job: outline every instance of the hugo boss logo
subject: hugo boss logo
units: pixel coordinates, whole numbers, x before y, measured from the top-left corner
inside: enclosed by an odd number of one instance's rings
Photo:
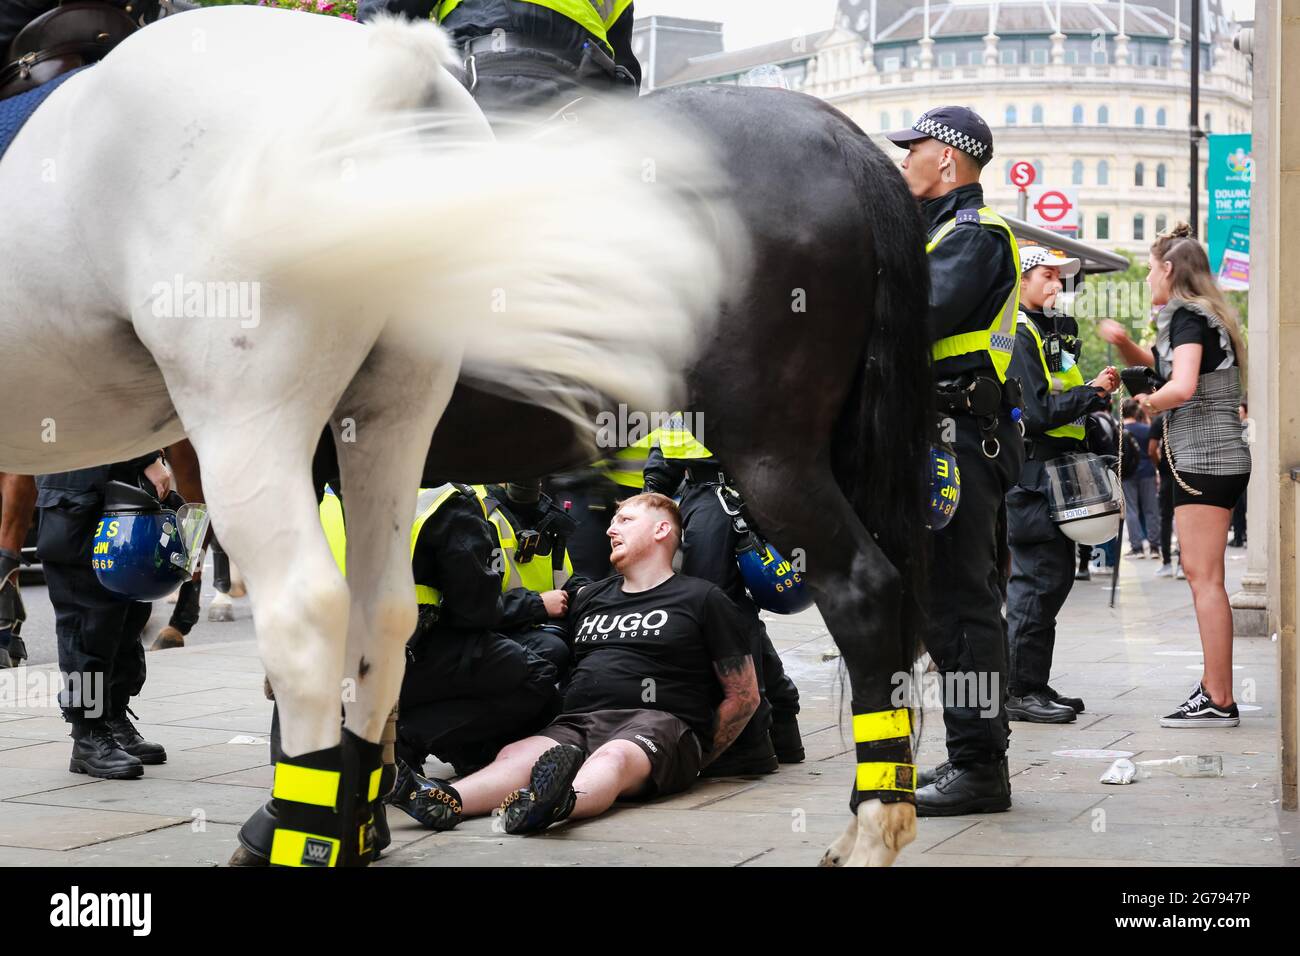
[[[660,629],[667,623],[668,616],[665,610],[657,609],[646,613],[636,612],[616,615],[602,614],[585,617],[574,636],[577,641],[605,640],[612,636],[624,637],[653,633],[658,634]]]

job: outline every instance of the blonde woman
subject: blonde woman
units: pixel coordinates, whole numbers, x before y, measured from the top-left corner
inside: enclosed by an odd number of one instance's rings
[[[1148,283],[1158,312],[1156,345],[1151,350],[1133,342],[1119,323],[1107,319],[1098,326],[1100,335],[1118,348],[1128,363],[1156,368],[1167,384],[1138,400],[1149,414],[1168,412],[1162,451],[1168,458],[1174,476],[1174,518],[1179,538],[1182,565],[1192,590],[1204,656],[1203,677],[1186,701],[1160,722],[1163,727],[1237,726],[1240,720],[1232,689],[1232,618],[1224,582],[1224,557],[1233,508],[1248,483],[1252,460],[1238,412],[1246,369],[1246,347],[1237,318],[1215,283],[1205,251],[1184,223],[1156,239],[1150,251]]]

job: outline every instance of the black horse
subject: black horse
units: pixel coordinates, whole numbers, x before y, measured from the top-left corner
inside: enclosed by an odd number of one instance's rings
[[[900,674],[909,673],[920,649],[927,540],[929,442],[934,422],[928,337],[925,328],[928,282],[924,229],[918,209],[898,170],[849,118],[818,99],[781,90],[711,86],[664,92],[649,98],[646,107],[690,124],[713,149],[734,190],[733,199],[749,235],[753,265],[747,284],[726,306],[686,373],[690,410],[705,417],[709,447],[726,463],[758,524],[785,555],[802,548],[818,607],[842,655],[851,684],[853,715],[893,711]],[[569,470],[595,458],[589,439],[557,415],[462,381],[434,434],[426,463],[426,481],[489,481]],[[915,812],[910,791],[855,793],[856,818],[822,861],[828,864],[888,864],[915,834]],[[316,461],[319,478],[336,474],[330,443],[324,443]],[[913,760],[909,742],[886,758],[906,764]]]

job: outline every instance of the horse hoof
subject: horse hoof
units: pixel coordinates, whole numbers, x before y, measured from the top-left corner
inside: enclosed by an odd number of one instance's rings
[[[151,651],[182,647],[185,645],[184,635],[171,625],[167,625],[161,629],[150,647]]]
[[[228,594],[229,598],[241,598],[246,596],[246,588],[242,580],[240,581],[232,581]]]
[[[230,604],[214,604],[209,607],[208,616],[208,621],[215,623],[228,623],[234,621],[233,608]]]
[[[901,850],[916,838],[916,810],[913,804],[904,802],[884,803],[877,799],[861,801],[857,810],[857,840],[851,854],[841,864],[848,867],[882,867],[892,865]]]
[[[844,833],[832,843],[818,863],[818,867],[839,867],[844,865],[844,861],[852,854],[858,838],[859,824],[855,816],[850,821]]]
[[[250,851],[241,844],[236,848],[227,865],[231,867],[266,867],[270,864],[268,859]]]

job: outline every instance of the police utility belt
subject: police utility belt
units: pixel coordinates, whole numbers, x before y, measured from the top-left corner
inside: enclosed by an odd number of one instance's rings
[[[618,65],[598,43],[590,39],[583,44],[582,55],[576,62],[572,51],[540,45],[536,37],[498,30],[489,35],[474,38],[466,42],[462,48],[466,78],[465,85],[472,94],[478,85],[478,60],[483,57],[502,58],[512,57],[514,61],[511,72],[526,76],[531,72],[524,65],[530,59],[540,64],[536,76],[547,78],[555,72],[550,67],[558,67],[587,83],[607,82],[612,86],[636,85],[635,77],[624,67]]]
[[[996,458],[1000,451],[1000,444],[995,434],[1003,410],[1018,409],[1022,403],[1022,393],[1019,379],[1009,377],[1003,384],[993,377],[981,375],[965,375],[954,379],[943,380],[936,383],[936,404],[940,415],[957,415],[973,417],[977,422],[982,436],[982,450],[987,458]],[[1019,422],[1021,429],[1023,435],[1023,422]]]

